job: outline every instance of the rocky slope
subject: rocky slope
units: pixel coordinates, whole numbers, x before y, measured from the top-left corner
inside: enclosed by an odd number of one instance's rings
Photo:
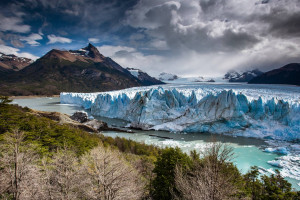
[[[56,49],[52,50],[42,57],[22,70],[8,74],[0,75],[0,90],[2,95],[51,95],[58,94],[63,91],[76,92],[96,92],[114,90],[144,85],[155,84],[151,82],[146,84],[134,76],[127,70],[122,67],[111,59],[102,55],[93,45],[89,44],[87,47],[77,50],[64,51]]]
[[[283,84],[300,85],[300,63],[290,63],[278,69],[272,70],[261,75],[253,79],[248,83],[252,84]]]
[[[131,68],[126,68],[131,74],[140,80],[143,84],[144,85],[148,86],[149,85],[163,84],[165,83],[161,81],[156,79],[157,78],[152,77],[145,72],[139,69]]]

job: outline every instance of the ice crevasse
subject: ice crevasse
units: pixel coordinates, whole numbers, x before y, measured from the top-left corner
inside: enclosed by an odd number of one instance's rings
[[[300,106],[298,101],[292,101],[278,100],[273,97],[268,99],[260,97],[256,98],[250,97],[232,90],[223,90],[215,92],[205,92],[191,89],[187,92],[183,92],[174,88],[172,89],[165,89],[161,87],[140,91],[132,91],[129,93],[124,91],[101,93],[60,93],[61,103],[77,104],[82,106],[87,109],[91,109],[92,115],[113,118],[117,118],[129,121],[131,127],[141,128],[147,130],[151,129],[158,130],[163,130],[175,132],[207,132],[221,134],[230,134],[248,137],[269,138],[284,140],[300,140]]]

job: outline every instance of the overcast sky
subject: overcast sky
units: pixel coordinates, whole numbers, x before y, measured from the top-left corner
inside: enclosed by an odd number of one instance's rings
[[[78,49],[85,46],[90,42],[97,47],[104,56],[109,56],[124,67],[132,67],[139,68],[154,75],[164,72],[174,73],[183,76],[211,76],[222,75],[231,69],[242,70],[256,68],[264,71],[280,67],[291,62],[300,62],[300,0],[161,0],[22,0],[0,0],[0,52],[13,54],[26,57],[37,58],[42,56],[53,48],[62,49]]]

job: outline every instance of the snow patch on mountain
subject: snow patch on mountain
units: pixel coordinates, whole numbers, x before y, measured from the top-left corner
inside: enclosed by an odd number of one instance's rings
[[[242,72],[238,72],[234,70],[232,70],[228,72],[225,74],[223,79],[226,80],[228,80],[230,82],[248,82],[254,78],[264,73],[257,69],[255,69],[253,70]]]
[[[141,72],[143,72],[141,70],[133,68],[126,68],[132,75],[138,78],[138,77],[140,73]]]
[[[158,78],[159,80],[164,82],[168,81],[172,81],[177,79],[180,78],[176,75],[169,73],[163,72],[159,74]]]

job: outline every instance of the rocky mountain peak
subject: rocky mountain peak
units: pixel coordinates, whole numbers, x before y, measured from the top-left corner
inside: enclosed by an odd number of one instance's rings
[[[73,62],[77,60],[85,62],[87,62],[87,60],[92,60],[95,62],[103,62],[105,59],[105,57],[101,54],[100,53],[96,47],[89,43],[88,46],[85,47],[78,50],[63,50],[53,49],[46,54],[46,55],[42,57],[47,59],[51,58],[55,58],[67,60]]]
[[[90,43],[89,43],[87,47],[81,49],[81,50],[86,51],[86,55],[92,58],[97,60],[98,61],[102,61],[105,57],[99,52],[97,48]]]

